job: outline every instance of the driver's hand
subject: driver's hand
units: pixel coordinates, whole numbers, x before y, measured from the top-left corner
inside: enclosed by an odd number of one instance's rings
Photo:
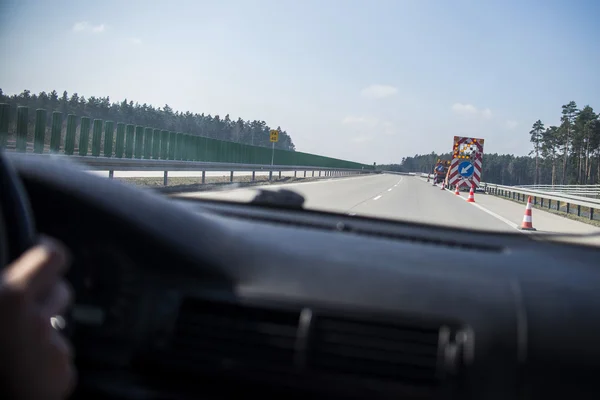
[[[71,302],[71,291],[63,276],[69,264],[69,254],[64,246],[53,240],[45,238],[39,244],[26,252],[17,260],[0,272],[0,383],[13,399],[44,399],[55,400],[67,398],[74,387],[76,375],[70,345],[65,337],[51,326],[51,317],[61,314]]]

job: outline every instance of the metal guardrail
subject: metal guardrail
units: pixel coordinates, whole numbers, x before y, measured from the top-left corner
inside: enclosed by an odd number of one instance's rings
[[[415,173],[411,172],[405,172],[391,171],[381,170],[383,171],[378,171],[378,172],[386,174],[403,175],[408,175],[412,176],[416,175]]]
[[[586,197],[593,197],[600,198],[600,185],[517,185],[516,187],[533,190],[556,193],[565,193],[574,195],[578,195]]]
[[[564,193],[549,192],[520,187],[500,185],[482,182],[480,186],[484,188],[487,193],[498,196],[512,199],[518,201],[526,202],[530,195],[534,204],[551,209],[581,216],[586,217],[592,220],[597,219],[600,214],[596,212],[600,207],[600,199],[596,199]]]
[[[284,171],[304,172],[305,179],[309,171],[314,178],[316,172],[318,177],[338,177],[374,173],[374,170],[366,170],[305,166],[275,165],[266,165],[231,163],[207,162],[171,160],[137,159],[121,159],[85,156],[70,156],[58,154],[39,154],[29,153],[26,157],[34,157],[49,158],[78,164],[88,170],[103,171],[109,171],[109,178],[114,178],[114,171],[162,171],[165,187],[168,183],[168,171],[189,171],[202,172],[202,183],[205,184],[205,171],[230,171],[230,182],[233,182],[234,172],[252,172],[252,181],[255,181],[255,172],[269,172],[269,180],[273,179],[273,172],[279,172],[279,178]]]

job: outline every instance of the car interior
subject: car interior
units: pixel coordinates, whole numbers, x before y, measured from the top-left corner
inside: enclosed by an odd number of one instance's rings
[[[201,399],[261,396],[268,398],[388,399],[409,398],[432,399],[599,399],[600,389],[595,380],[600,369],[600,260],[598,248],[550,241],[529,235],[479,231],[306,210],[299,199],[285,190],[282,196],[261,194],[252,204],[170,197],[90,174],[71,162],[52,158],[0,153],[0,205],[4,223],[0,223],[0,267],[15,259],[42,233],[62,240],[74,254],[67,277],[75,292],[74,305],[65,316],[64,332],[74,344],[79,380],[73,399]]]

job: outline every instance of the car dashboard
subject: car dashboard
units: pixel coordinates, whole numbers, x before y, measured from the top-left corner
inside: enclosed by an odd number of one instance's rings
[[[73,250],[73,263],[68,276],[77,298],[67,317],[67,333],[74,343],[80,383],[73,398],[156,399],[224,398],[258,395],[274,398],[328,397],[333,399],[450,398],[487,399],[569,397],[581,399],[599,397],[594,379],[599,367],[600,310],[598,250],[592,248],[533,240],[524,235],[486,233],[317,212],[219,202],[171,199],[78,172],[23,163],[18,166],[32,204],[39,231],[60,238]]]

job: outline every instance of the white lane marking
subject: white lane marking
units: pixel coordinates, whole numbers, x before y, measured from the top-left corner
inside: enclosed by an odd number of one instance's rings
[[[392,188],[388,189],[388,192],[391,192],[392,190]]]
[[[373,200],[377,200],[383,196],[379,195],[374,198],[373,199]]]
[[[475,206],[483,211],[496,218],[505,223],[514,229],[515,229],[522,233],[528,233],[527,231],[523,231],[518,229],[518,225],[499,215],[487,209],[476,203],[472,203],[473,206]]]
[[[350,216],[354,216],[357,214],[352,212],[347,214]]]
[[[470,203],[474,206],[485,212],[490,215],[505,223],[511,227],[519,232],[524,234],[528,234],[532,232],[530,231],[525,231],[518,229],[518,225],[507,219],[491,211],[476,203]],[[459,196],[462,200],[467,201],[467,198],[465,198],[461,196]],[[453,194],[455,193],[448,189],[444,189],[447,191]]]

